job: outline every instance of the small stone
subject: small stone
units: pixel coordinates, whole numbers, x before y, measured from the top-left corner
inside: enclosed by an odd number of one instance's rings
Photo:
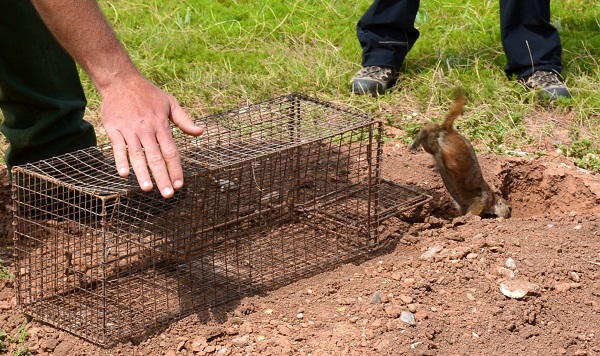
[[[299,313],[296,315],[297,319],[302,319],[304,318],[304,314],[303,313]]]
[[[516,261],[512,258],[509,257],[505,262],[505,264],[506,268],[513,269],[513,270],[517,268],[517,266]]]
[[[401,295],[399,296],[400,300],[406,304],[408,304],[412,303],[413,299],[412,297],[405,295]]]
[[[395,272],[391,274],[391,278],[395,280],[400,280],[402,278],[402,274],[398,272]]]
[[[400,320],[412,326],[416,325],[416,321],[414,315],[411,313],[407,311],[402,311],[400,316]]]
[[[446,236],[447,239],[455,241],[461,242],[465,240],[465,237],[462,235],[457,233],[455,234],[450,234]]]
[[[469,260],[473,260],[477,258],[479,255],[476,253],[472,252],[468,254],[467,254],[466,258]]]
[[[381,292],[375,292],[372,296],[370,302],[370,304],[376,304],[381,301],[381,296],[382,298]]]
[[[241,348],[247,346],[248,346],[248,342],[249,336],[241,336],[243,337],[239,337],[232,339],[232,343],[237,347]]]
[[[390,300],[389,299],[388,295],[384,294],[382,294],[381,297],[381,301],[382,303],[386,303]]]
[[[407,287],[413,285],[415,283],[415,279],[413,278],[406,278],[405,280],[404,278],[403,285]]]
[[[472,294],[468,292],[467,294],[466,292],[466,295],[467,299],[471,301],[475,301],[477,299],[472,295],[474,294]]]
[[[28,348],[33,354],[37,354],[39,353],[40,345],[38,343],[34,343],[30,346],[28,346]]]
[[[532,312],[527,315],[527,323],[533,325],[535,324],[537,316],[535,312]]]
[[[40,331],[42,331],[39,327],[31,326],[33,324],[28,324],[29,328],[27,330],[28,338],[26,338],[30,341],[36,341],[39,339],[44,337],[44,334]],[[0,324],[2,321],[2,317],[0,317]]]
[[[40,344],[40,345],[43,351],[47,352],[52,353],[55,349],[58,346],[59,342],[57,339],[53,338],[44,338]]]
[[[503,267],[497,267],[496,272],[499,276],[509,278],[514,278],[514,276],[515,276],[513,271],[507,268]]]
[[[227,332],[226,331],[223,327],[219,326],[212,326],[203,331],[202,336],[203,336],[208,340],[210,340],[223,335]]]
[[[418,347],[424,343],[420,341],[412,343],[411,343],[410,347],[412,348],[410,349],[414,349]]]
[[[401,315],[401,307],[397,305],[393,304],[385,308],[385,311],[388,316],[392,318],[396,318]]]
[[[569,278],[574,282],[580,282],[580,278],[578,274],[575,272],[573,271],[569,273]]]
[[[246,334],[250,334],[254,331],[250,322],[245,322],[241,325],[240,325],[238,330],[239,334],[245,335]],[[206,340],[205,338],[204,340]]]
[[[344,298],[340,300],[340,303],[344,305],[351,305],[355,303],[356,302],[355,298],[349,297],[348,298]]]
[[[424,320],[428,319],[428,313],[425,311],[419,311],[413,314],[417,320]]]
[[[441,245],[437,245],[430,247],[427,251],[422,254],[419,259],[422,260],[428,260],[432,258],[438,253],[444,249],[445,248]]]
[[[204,352],[208,354],[214,353],[216,349],[217,348],[213,345],[209,345],[205,347]]]
[[[531,292],[535,292],[540,288],[535,284],[524,280],[518,279],[511,279],[505,281],[500,284],[500,291],[506,296],[513,299],[521,299],[526,295]]]
[[[290,330],[287,326],[283,325],[279,325],[277,328],[277,330],[281,335],[288,336],[290,335]]]
[[[243,319],[236,316],[232,316],[229,320],[230,323],[236,325],[240,325],[244,323],[244,321]]]
[[[192,341],[191,346],[193,352],[200,352],[204,350],[204,349],[207,345],[207,340],[206,338],[202,336],[198,336]]]
[[[554,289],[558,292],[564,292],[570,289],[571,287],[571,283],[558,283],[554,284]]]
[[[60,343],[54,350],[54,354],[59,355],[66,355],[73,349],[74,345],[74,344],[66,340],[65,340],[61,342]]]
[[[412,313],[415,313],[417,309],[416,305],[411,303],[407,305],[408,310]]]
[[[237,335],[239,334],[239,330],[232,326],[224,329],[225,330],[225,334],[230,335],[230,336]]]
[[[452,249],[449,254],[450,254],[450,258],[455,260],[459,260],[466,257],[471,251],[471,248],[467,246],[459,246]]]

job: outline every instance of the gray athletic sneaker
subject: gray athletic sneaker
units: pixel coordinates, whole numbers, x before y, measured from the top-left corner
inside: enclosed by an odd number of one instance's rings
[[[387,89],[394,85],[398,78],[398,71],[394,68],[375,66],[366,66],[359,71],[353,78],[352,83],[352,91],[356,94],[369,94],[373,95],[384,94]]]
[[[569,91],[558,73],[553,71],[545,71],[541,70],[535,72],[527,78],[522,79],[525,86],[533,90],[539,90],[541,95],[551,101],[561,97],[568,98],[571,96]]]

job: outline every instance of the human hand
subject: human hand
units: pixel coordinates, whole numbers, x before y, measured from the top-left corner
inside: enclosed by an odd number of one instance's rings
[[[157,87],[139,75],[135,75],[104,88],[101,92],[102,100],[101,114],[104,127],[112,145],[116,166],[120,176],[125,177],[129,175],[129,163],[133,169],[142,190],[149,191],[153,188],[151,174],[162,196],[166,198],[172,197],[175,189],[180,189],[183,185],[183,171],[179,154],[170,129],[169,120],[185,133],[195,136],[203,134],[203,129],[197,126],[193,122],[180,106],[175,98]]]
[[[204,129],[195,126],[173,97],[161,90],[141,76],[103,14],[96,0],[77,1],[63,0],[32,0],[33,4],[48,28],[61,45],[89,75],[103,100],[101,112],[104,127],[112,144],[117,168],[120,175],[124,177],[129,174],[129,164],[131,164],[142,190],[149,191],[153,188],[150,171],[162,195],[166,198],[171,197],[183,184],[183,172],[178,151],[170,131],[169,119],[185,133],[196,136],[201,135]]]

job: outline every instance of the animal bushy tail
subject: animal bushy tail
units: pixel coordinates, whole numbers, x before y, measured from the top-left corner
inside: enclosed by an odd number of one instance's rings
[[[459,92],[456,99],[454,103],[447,114],[446,117],[441,126],[442,126],[443,130],[447,132],[453,130],[453,124],[457,117],[463,113],[463,109],[465,102],[465,97],[463,93]]]

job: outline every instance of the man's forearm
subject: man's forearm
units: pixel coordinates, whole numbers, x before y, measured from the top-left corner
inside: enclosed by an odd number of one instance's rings
[[[96,87],[102,96],[103,89],[118,79],[122,79],[132,74],[138,74],[137,70],[104,16],[95,0],[31,0],[46,25],[58,41],[91,78]]]
[[[152,176],[165,199],[174,195],[174,189],[180,189],[183,184],[183,171],[179,154],[170,129],[169,120],[179,127],[182,131],[195,136],[202,134],[203,130],[193,122],[180,106],[175,98],[144,78],[138,71],[107,21],[95,0],[32,0],[43,21],[62,46],[87,73],[91,78],[102,99],[101,111],[102,123],[111,142],[117,170],[121,176],[126,177],[132,167],[142,191],[153,190]]]

